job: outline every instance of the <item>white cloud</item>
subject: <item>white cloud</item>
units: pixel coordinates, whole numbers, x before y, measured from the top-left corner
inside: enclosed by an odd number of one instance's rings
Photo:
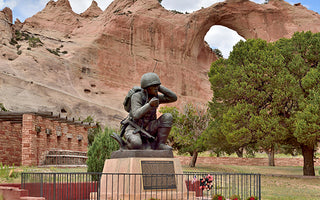
[[[90,6],[92,2],[92,0],[69,0],[71,6],[73,11],[79,14],[84,12]],[[96,0],[97,3],[99,7],[103,10],[105,10],[112,1],[113,0]]]
[[[2,8],[7,7],[8,7],[12,9],[14,9],[17,5],[17,0],[11,0],[7,1],[1,0],[0,3],[0,8],[4,9]]]
[[[114,0],[96,0],[96,2],[97,2],[99,7],[104,11],[113,1]]]
[[[13,20],[14,22],[16,17],[17,18],[21,21],[23,21],[27,18],[30,17],[43,9],[48,1],[49,0],[43,1],[45,0],[16,0],[16,5],[13,9]]]
[[[261,4],[265,2],[265,0],[250,0],[252,1],[256,3],[257,3]]]
[[[69,0],[71,6],[73,11],[77,13],[81,13],[83,12],[90,6],[92,1],[88,0]]]
[[[224,58],[228,58],[230,53],[230,51],[232,51],[234,45],[241,40],[245,40],[244,38],[240,36],[237,32],[223,26],[217,25],[216,26],[212,26],[210,30],[208,32],[205,37],[205,41],[207,41],[211,48],[215,49],[215,48],[219,49],[222,53]]]
[[[225,0],[196,0],[198,1],[192,0],[163,0],[161,4],[164,7],[168,10],[175,10],[183,12],[192,12],[200,9],[203,7],[208,7],[218,2],[221,2]]]

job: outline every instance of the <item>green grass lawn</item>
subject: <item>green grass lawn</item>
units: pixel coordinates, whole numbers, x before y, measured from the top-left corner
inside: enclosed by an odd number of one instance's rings
[[[263,200],[320,200],[320,177],[318,173],[320,167],[316,167],[316,177],[306,177],[302,176],[302,167],[283,167],[277,166],[273,167],[265,166],[237,166],[215,165],[208,165],[197,163],[195,168],[191,168],[187,166],[183,166],[183,171],[210,172],[218,172],[241,173],[258,173],[262,174],[261,179],[261,195]],[[21,172],[86,172],[86,168],[63,168],[51,167],[47,168],[43,167],[14,167],[15,174],[10,177],[7,176],[11,169],[4,169],[0,170],[0,183],[20,183],[21,175],[20,177]]]
[[[319,167],[316,167],[316,177],[306,177],[302,176],[302,167],[284,167],[256,166],[236,166],[216,165],[212,166],[201,164],[197,164],[195,168],[191,168],[184,165],[184,170],[189,171],[209,171],[218,172],[241,173],[258,173],[262,174],[261,179],[261,195],[263,200],[320,200],[320,176],[318,175]]]

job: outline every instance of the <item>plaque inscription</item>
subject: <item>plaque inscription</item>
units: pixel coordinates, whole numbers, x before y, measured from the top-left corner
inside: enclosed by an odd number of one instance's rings
[[[142,176],[143,182],[143,186],[144,190],[157,189],[175,189],[177,188],[176,184],[175,175],[174,165],[173,161],[141,161]]]

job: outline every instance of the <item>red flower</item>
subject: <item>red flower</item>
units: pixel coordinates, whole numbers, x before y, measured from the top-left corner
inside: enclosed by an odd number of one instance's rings
[[[237,196],[236,198],[232,199],[234,200],[238,200]]]
[[[254,197],[250,197],[250,200],[255,200],[255,198]]]
[[[222,196],[218,196],[218,200],[223,200],[223,197]]]

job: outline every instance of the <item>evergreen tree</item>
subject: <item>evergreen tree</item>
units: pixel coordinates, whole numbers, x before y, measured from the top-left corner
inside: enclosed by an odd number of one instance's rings
[[[105,160],[110,158],[112,152],[118,150],[119,146],[117,142],[112,138],[111,137],[111,133],[115,131],[111,129],[107,127],[106,127],[103,133],[101,132],[97,135],[91,146],[89,147],[88,154],[87,167],[88,165],[87,171],[90,172],[102,172],[103,170]]]
[[[215,53],[218,58],[223,58],[222,52],[218,49],[213,49],[214,54]]]
[[[280,144],[290,145],[296,148],[301,148],[304,158],[304,175],[314,175],[313,155],[320,133],[317,129],[317,119],[320,115],[317,111],[310,112],[316,108],[319,94],[320,68],[319,64],[320,34],[313,34],[309,32],[295,33],[291,39],[282,39],[274,43],[268,43],[260,39],[250,39],[245,42],[241,41],[235,46],[228,59],[220,59],[212,64],[209,74],[211,84],[214,95],[210,105],[211,114],[215,120],[211,127],[211,134],[215,134],[212,138],[223,137],[229,145],[235,147],[246,147],[254,144],[263,149],[269,154],[269,165],[275,165],[272,161],[275,149]],[[216,136],[218,129],[220,136]]]

